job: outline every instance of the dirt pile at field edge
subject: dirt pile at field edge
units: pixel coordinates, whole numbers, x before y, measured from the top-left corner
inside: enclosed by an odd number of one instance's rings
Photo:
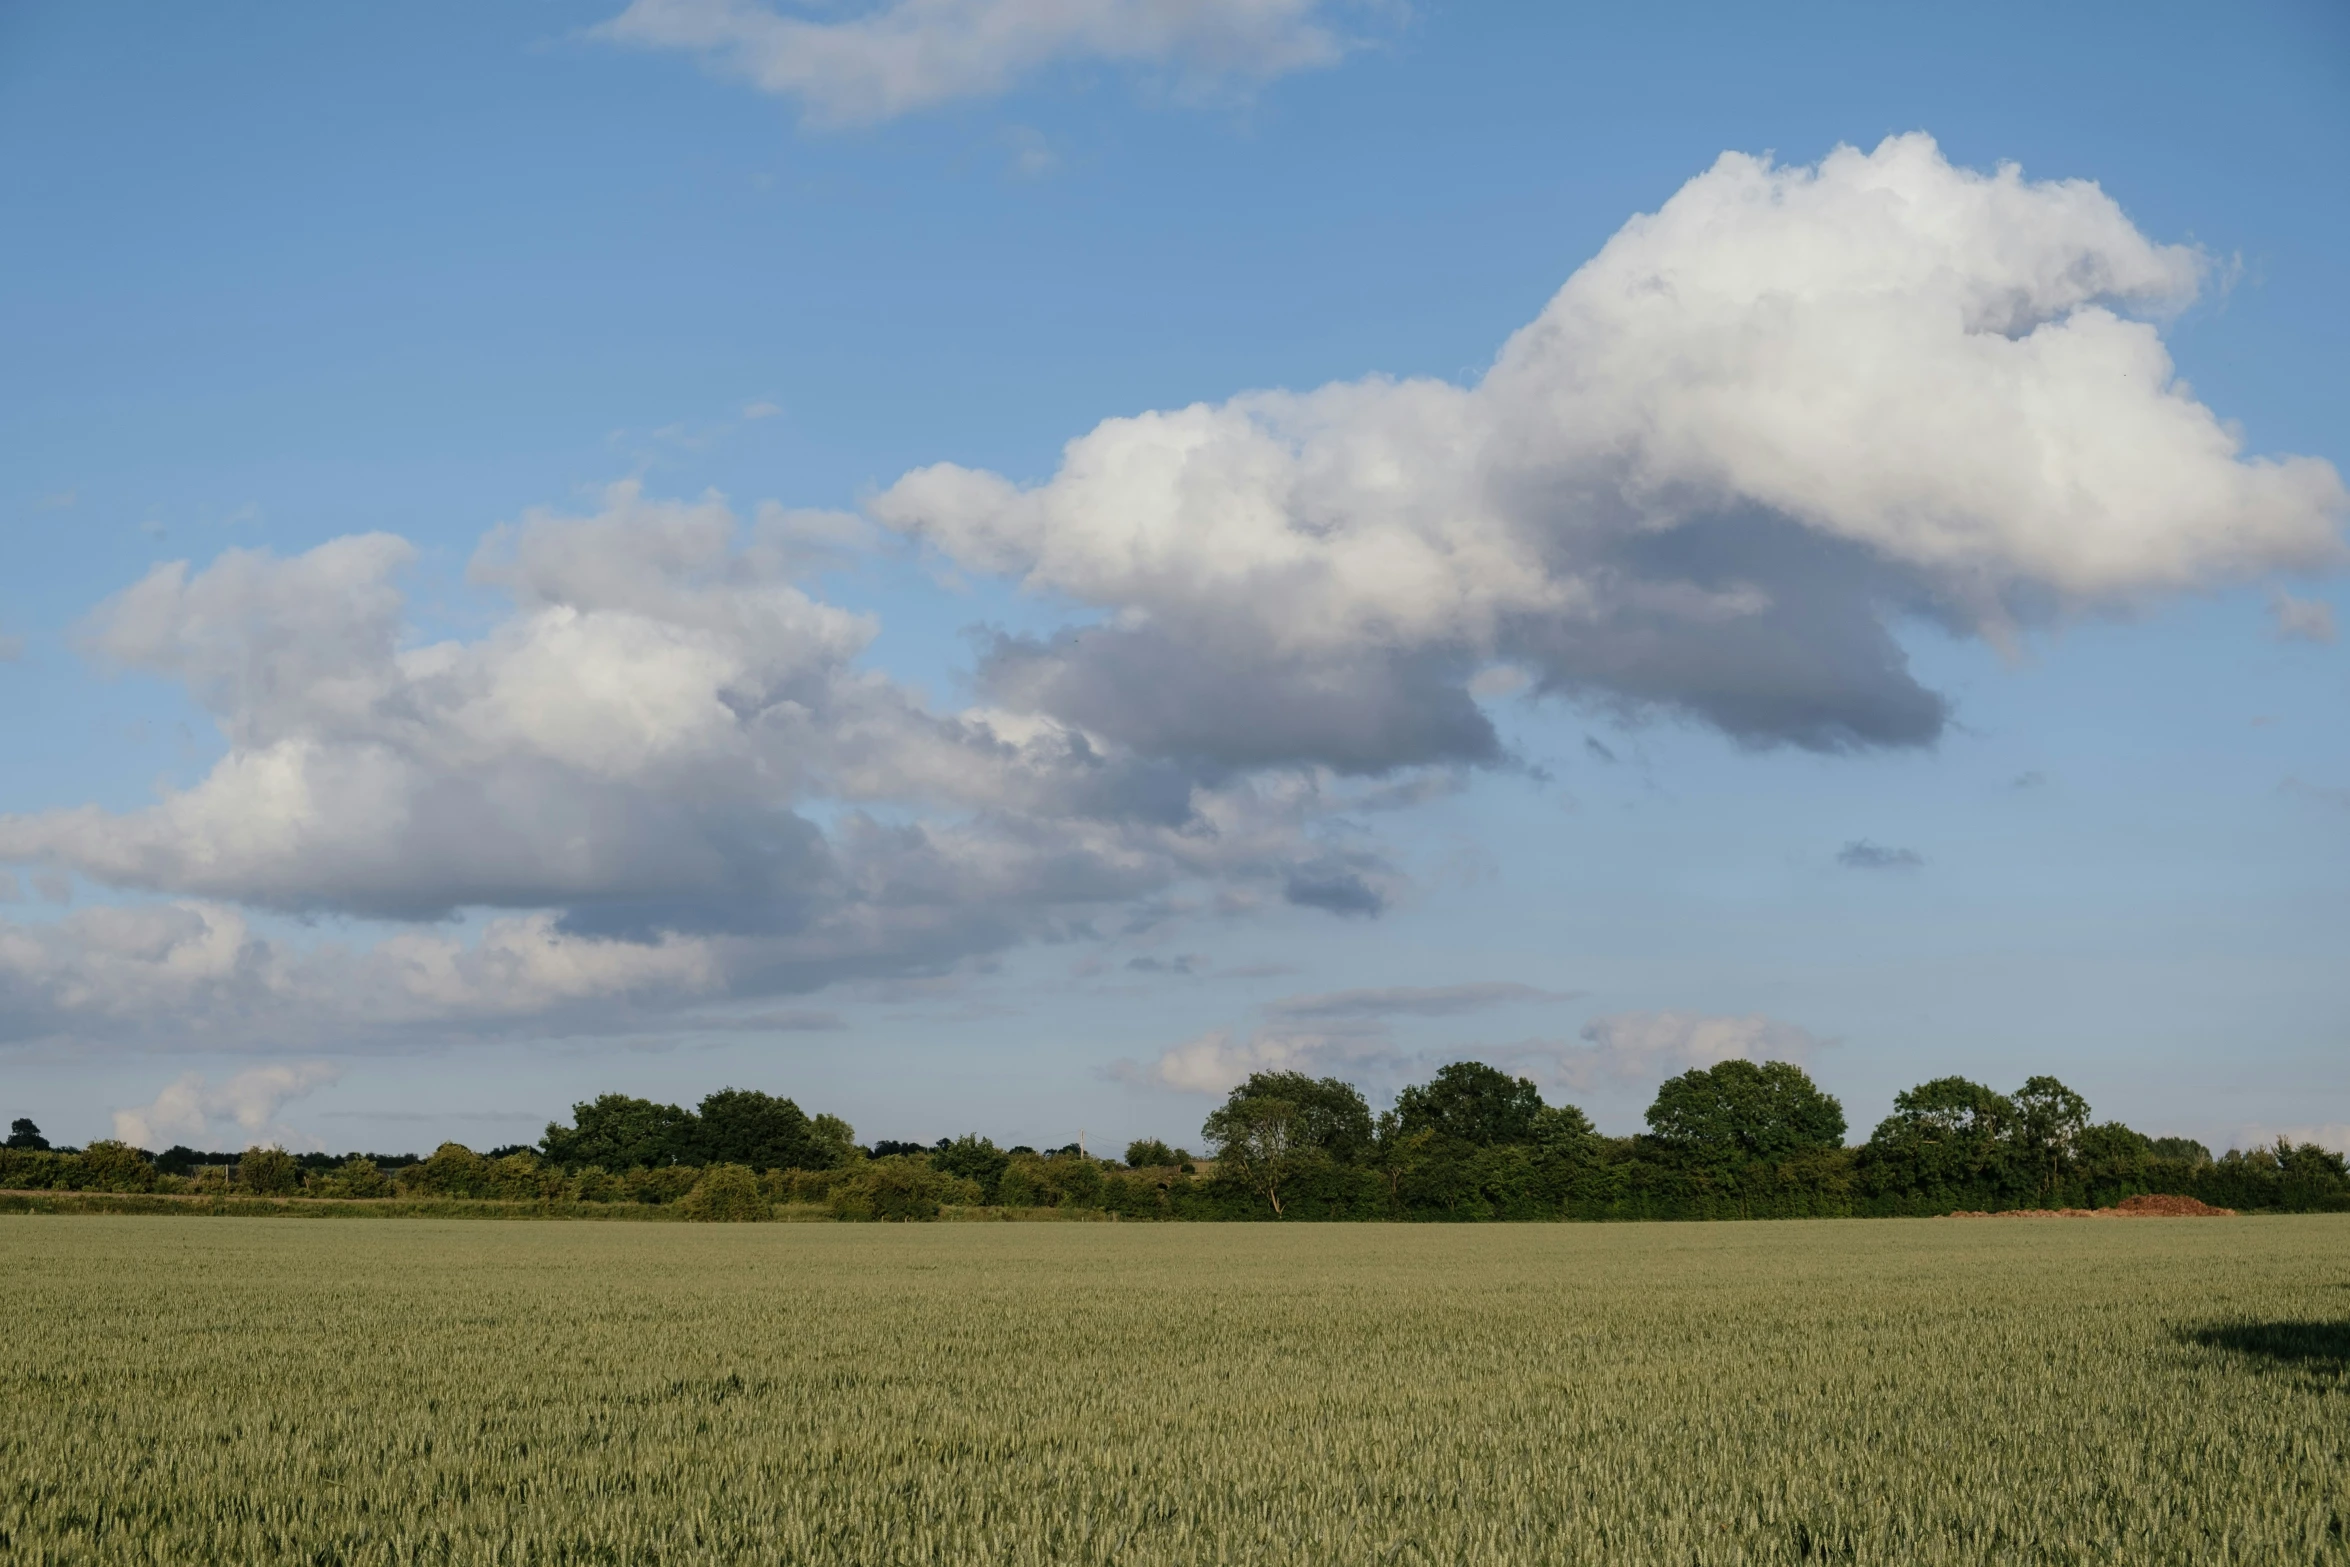
[[[2236,1210],[2208,1205],[2191,1197],[2167,1194],[2140,1194],[2105,1208],[2024,1209],[2006,1210],[1996,1213],[1978,1210],[1952,1212],[1947,1218],[2096,1218],[2231,1217],[2236,1215]]]

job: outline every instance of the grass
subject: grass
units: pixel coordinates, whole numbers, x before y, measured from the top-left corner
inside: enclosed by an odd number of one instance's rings
[[[2350,1218],[2007,1223],[1912,1221],[1589,1226],[503,1225],[415,1220],[358,1225],[17,1215],[0,1219],[8,1330],[0,1340],[0,1557],[12,1562],[628,1562],[1257,1564],[2350,1562],[2343,1320],[2350,1312]]]

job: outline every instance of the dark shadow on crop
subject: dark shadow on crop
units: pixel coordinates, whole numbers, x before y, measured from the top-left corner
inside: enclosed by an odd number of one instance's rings
[[[2350,1371],[2350,1319],[2340,1320],[2288,1320],[2228,1323],[2184,1331],[2181,1336],[2185,1342],[2241,1355],[2273,1366],[2321,1373]]]

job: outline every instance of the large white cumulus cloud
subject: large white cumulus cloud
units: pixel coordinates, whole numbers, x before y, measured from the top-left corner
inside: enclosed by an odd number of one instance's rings
[[[1103,745],[1050,720],[931,710],[886,677],[854,668],[873,626],[810,597],[791,580],[797,518],[771,508],[746,530],[723,500],[657,501],[622,483],[586,518],[535,514],[486,541],[471,574],[511,598],[510,612],[473,640],[416,641],[396,578],[413,553],[396,537],[339,538],[293,558],[233,550],[203,570],[165,564],[97,611],[88,637],[107,660],[179,678],[216,716],[229,748],[204,779],[137,812],[84,807],[0,818],[0,859],[68,868],[108,885],[178,896],[178,905],[86,910],[56,925],[0,925],[0,1035],[70,1034],[82,1022],[130,1033],[135,1012],[174,1017],[180,1035],[275,1037],[377,1024],[481,1030],[514,1020],[692,1005],[934,967],[1046,933],[1194,878],[1300,902],[1376,907],[1383,869],[1372,855],[1325,846],[1312,831],[1323,794],[1316,779],[1212,777]],[[422,922],[478,908],[515,911],[475,937],[398,933],[365,952],[294,951],[250,931],[238,907]]]
[[[1501,757],[1478,677],[1506,664],[1543,693],[1694,718],[1745,744],[1841,748],[1930,744],[1950,710],[1912,676],[1895,632],[1908,620],[2002,641],[2071,615],[2135,611],[2168,595],[2339,560],[2345,490],[2323,461],[2258,458],[2174,376],[2158,324],[2203,285],[2202,257],[2146,238],[2096,186],[1953,168],[1923,135],[1793,168],[1732,154],[1616,235],[1470,385],[1375,378],[1108,420],[1068,444],[1059,472],[1032,486],[950,463],[910,472],[869,504],[870,516],[961,563],[1091,607],[1093,623],[1049,637],[998,637],[980,659],[981,706],[944,712],[869,666],[875,624],[812,596],[798,576],[812,542],[837,550],[857,520],[653,497],[622,483],[585,517],[533,512],[485,541],[471,575],[506,606],[477,635],[422,635],[401,589],[412,547],[386,534],[161,566],[95,611],[87,639],[101,661],[179,680],[216,719],[227,749],[206,777],[137,811],[76,807],[0,817],[0,860],[169,900],[0,926],[0,1038],[88,1036],[304,1042],[413,1031],[611,1028],[861,976],[921,972],[1139,908],[1289,902],[1357,916],[1385,907],[1398,873],[1336,814]],[[1324,1006],[1171,1054],[1158,1079],[1197,1086],[1265,1061],[1379,1057],[1386,1036]],[[1561,1066],[1608,1077],[1610,1061],[1711,1060],[1761,1038],[1745,1019],[1621,1026]],[[365,948],[273,938],[257,910],[409,922]],[[749,8],[643,5],[636,15],[764,28]],[[1268,25],[1308,26],[1299,5],[1224,8]],[[482,911],[468,936],[423,923]]]
[[[874,515],[965,563],[1115,611],[1103,629],[998,647],[988,671],[1002,700],[1091,726],[1147,749],[1364,768],[1492,754],[1494,738],[1463,687],[1482,663],[1518,661],[1550,689],[1690,712],[1745,741],[1827,747],[1930,742],[1946,721],[1945,703],[1912,679],[1888,623],[1906,613],[1997,638],[2050,616],[2135,606],[2159,595],[2338,559],[2344,488],[2324,461],[2246,459],[2238,437],[2176,380],[2155,320],[2196,294],[2202,258],[2146,239],[2095,185],[1958,169],[1916,134],[1793,169],[1730,153],[1654,213],[1629,222],[1472,385],[1374,379],[1109,420],[1069,444],[1059,473],[1035,487],[948,464],[911,472],[876,501]]]

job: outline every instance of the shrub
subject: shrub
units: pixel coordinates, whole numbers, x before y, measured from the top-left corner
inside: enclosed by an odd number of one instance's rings
[[[634,1167],[621,1179],[627,1200],[654,1205],[676,1202],[689,1194],[703,1172],[697,1167],[671,1165],[659,1167]]]
[[[307,1178],[306,1189],[318,1196],[349,1199],[386,1197],[392,1193],[392,1181],[372,1159],[356,1158],[347,1161],[338,1168],[314,1173]]]
[[[761,1177],[763,1186],[775,1201],[794,1203],[821,1203],[829,1201],[837,1188],[854,1179],[863,1161],[859,1160],[838,1168],[822,1170],[771,1170]]]
[[[1180,1154],[1163,1141],[1155,1138],[1144,1138],[1131,1142],[1125,1152],[1125,1163],[1134,1169],[1174,1167],[1181,1162]]]
[[[529,1152],[518,1152],[485,1163],[485,1195],[501,1200],[520,1201],[565,1200],[572,1194],[572,1183],[558,1166],[544,1166]]]
[[[16,1190],[64,1189],[72,1172],[78,1169],[78,1160],[46,1150],[8,1149],[0,1151],[0,1188]]]
[[[252,1194],[274,1196],[291,1194],[299,1189],[301,1182],[300,1167],[292,1156],[278,1147],[248,1147],[240,1158],[237,1168],[239,1182]]]
[[[982,1193],[982,1201],[991,1204],[998,1201],[997,1186],[1009,1163],[1009,1156],[989,1139],[968,1134],[950,1141],[944,1139],[927,1156],[933,1167],[955,1177],[976,1182]]]
[[[144,1152],[117,1140],[100,1140],[89,1145],[81,1155],[81,1184],[84,1189],[115,1192],[146,1192],[156,1189],[156,1171]]]
[[[490,1179],[490,1162],[460,1143],[444,1142],[426,1160],[401,1170],[396,1178],[403,1192],[440,1197],[479,1197],[485,1195]]]
[[[944,1203],[975,1204],[981,1199],[978,1183],[948,1175],[918,1157],[898,1156],[865,1162],[832,1190],[832,1203],[835,1214],[843,1219],[889,1221],[931,1220],[937,1218]]]
[[[704,1222],[754,1222],[773,1219],[772,1204],[761,1189],[758,1177],[748,1168],[734,1163],[708,1166],[680,1205],[687,1218]]]

